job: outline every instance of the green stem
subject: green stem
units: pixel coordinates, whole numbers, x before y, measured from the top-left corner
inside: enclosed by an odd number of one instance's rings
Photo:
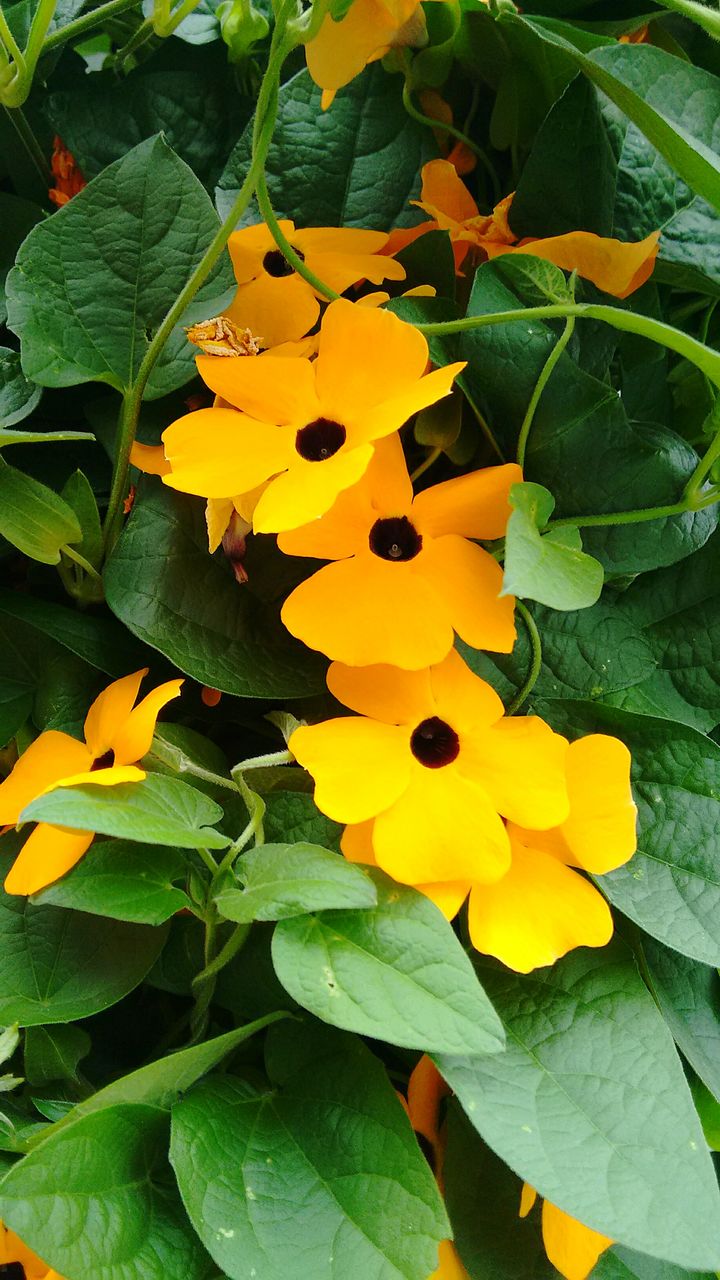
[[[94,567],[78,552],[70,545],[66,544],[61,548],[62,554],[66,556],[81,568],[89,577],[98,582],[102,582],[102,577]]]
[[[630,511],[584,516],[572,516],[549,521],[545,528],[556,528],[565,526],[586,527],[600,527],[616,525],[626,525],[667,518],[684,514],[689,511],[701,510],[714,504],[720,500],[720,488],[713,488],[696,501],[689,501],[686,497],[674,504]]]
[[[221,971],[239,952],[247,939],[250,929],[250,923],[238,924],[221,948],[213,960],[196,977],[193,985],[202,983],[217,976]]]
[[[171,12],[169,18],[155,23],[154,26],[155,33],[162,38],[166,38],[173,33],[180,24],[199,4],[200,0],[183,0],[176,10]]]
[[[468,390],[466,382],[462,381],[460,385],[463,394],[487,442],[502,464],[506,462],[505,456],[497,441],[495,436],[471,393]]]
[[[695,0],[656,0],[664,8],[688,18],[693,21],[715,39],[720,39],[720,13]]]
[[[715,400],[707,420],[707,424],[713,434],[713,438],[705,453],[701,458],[685,487],[684,498],[693,504],[703,483],[720,456],[720,395]]]
[[[335,301],[341,296],[318,277],[298,254],[284,234],[272,207],[264,174],[263,172],[257,178],[256,196],[260,212],[273,237],[276,244],[290,266],[311,285],[314,290],[329,301]]]
[[[4,14],[2,7],[0,7],[0,40],[10,58],[17,68],[17,73],[21,76],[25,74],[26,65],[24,56],[13,36]]]
[[[425,458],[411,474],[410,479],[413,483],[428,470],[441,455],[443,451],[440,447],[435,447],[430,449]]]
[[[49,189],[53,184],[53,176],[46,156],[25,116],[22,107],[18,106],[12,109],[5,107],[5,111],[38,175],[44,187]]]
[[[524,683],[507,708],[507,715],[511,716],[517,713],[529,696],[539,676],[542,663],[542,647],[540,635],[534,619],[528,609],[520,600],[516,600],[516,608],[522,617],[530,640],[532,657],[529,671]]]
[[[124,396],[120,418],[111,491],[103,530],[106,556],[112,548],[119,532],[123,500],[125,496],[130,453],[135,436],[143,395],[153,368],[175,326],[225,250],[228,239],[248,205],[261,174],[272,137],[277,107],[277,93],[280,71],[289,49],[284,40],[284,21],[278,20],[275,27],[268,66],[261,86],[256,109],[253,156],[250,167],[227,217],[218,230],[200,262],[162,321],[145,354],[134,383]]]
[[[455,126],[432,118],[426,115],[415,106],[412,99],[412,91],[406,74],[402,95],[403,104],[408,115],[417,122],[434,130],[441,130],[467,146],[479,160],[491,182],[493,193],[493,202],[497,204],[501,195],[501,190],[497,174],[489,158],[483,149],[475,143],[461,130]]]
[[[138,0],[108,0],[108,2],[99,6],[55,31],[45,39],[42,49],[43,55],[68,42],[74,40],[92,30],[106,21],[138,5]]]
[[[520,467],[524,468],[527,445],[536,410],[544,390],[557,364],[572,336],[575,325],[575,316],[569,316],[566,321],[564,331],[550,353],[538,378],[525,414],[520,430],[517,447],[517,461]]]
[[[289,750],[280,750],[244,760],[233,766],[231,771],[233,776],[237,773],[241,775],[246,771],[259,768],[263,768],[286,764],[292,762],[294,758],[292,754]]]
[[[720,354],[689,335],[667,324],[633,312],[602,304],[566,303],[516,309],[433,324],[417,324],[417,328],[427,336],[445,336],[494,325],[517,322],[529,323],[534,320],[565,319],[570,316],[603,321],[622,331],[631,332],[672,350],[700,368],[715,386],[720,387]]]
[[[198,847],[196,851],[200,856],[205,865],[214,877],[218,870],[218,864],[208,850],[203,847]]]

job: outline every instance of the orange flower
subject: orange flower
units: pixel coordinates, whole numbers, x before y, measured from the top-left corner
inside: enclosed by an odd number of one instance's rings
[[[503,537],[510,511],[507,499],[510,488],[523,477],[515,464],[478,471],[429,488],[413,499],[412,487],[398,434],[378,442],[371,464],[358,484],[340,494],[333,507],[321,519],[278,537],[279,546],[284,553],[333,561],[297,587],[285,601],[281,617],[288,630],[312,648],[349,665],[391,664],[413,670],[441,661],[453,646],[455,630],[471,646],[510,653],[515,639],[513,597],[501,597],[502,571],[491,555],[468,539]]]
[[[324,111],[331,105],[337,91],[361,73],[366,65],[382,57],[394,46],[423,46],[428,39],[420,0],[354,0],[347,12],[338,22],[328,13],[324,18],[318,34],[306,45],[307,66],[311,77],[322,90],[321,106]]]
[[[652,273],[657,254],[660,232],[654,232],[640,242],[623,242],[581,230],[543,239],[526,238],[518,243],[508,221],[513,195],[506,196],[487,217],[479,214],[478,208],[453,165],[446,160],[434,160],[424,166],[421,200],[415,203],[428,214],[430,221],[408,230],[398,230],[391,233],[387,252],[394,253],[427,231],[441,229],[449,231],[458,272],[471,251],[485,260],[509,253],[529,254],[551,262],[566,271],[575,271],[605,292],[620,298],[627,297],[645,283]]]
[[[58,206],[62,206],[87,185],[86,181],[79,169],[72,153],[66,149],[61,139],[56,135],[54,139],[51,161],[51,170],[56,183],[48,192],[50,200]]]
[[[64,1280],[61,1276],[27,1247],[19,1237],[0,1222],[0,1268],[12,1268],[14,1264],[19,1264],[23,1269],[26,1280]]]
[[[239,329],[248,329],[262,347],[272,347],[302,338],[316,323],[320,314],[320,297],[311,285],[292,268],[276,245],[271,233],[263,222],[233,233],[228,243],[238,288],[225,316]],[[387,279],[402,281],[406,273],[401,265],[382,253],[388,241],[387,233],[349,228],[315,228],[296,230],[292,221],[281,221],[280,225],[289,242],[313,273],[339,294],[364,278],[377,284]]]
[[[290,750],[315,779],[315,802],[321,811],[338,822],[354,824],[373,819],[372,842],[377,865],[400,882],[423,887],[438,881],[465,881],[491,882],[500,879],[511,867],[510,839],[500,816],[544,830],[566,821],[569,808],[565,771],[566,742],[537,717],[504,717],[503,703],[487,683],[471,672],[454,649],[441,663],[426,670],[410,672],[387,666],[352,668],[333,663],[327,676],[330,692],[360,715],[297,728],[288,742]]]
[[[429,1057],[422,1055],[410,1076],[408,1083],[406,1107],[411,1124],[432,1167],[439,1189],[443,1193],[443,1167],[446,1144],[446,1128],[441,1121],[440,1110],[443,1098],[449,1094],[450,1090]],[[451,1240],[444,1240],[439,1245],[438,1267],[427,1280],[469,1280],[468,1275]]]
[[[172,699],[179,695],[183,679],[171,680],[153,690],[134,706],[146,668],[113,682],[94,701],[85,719],[83,743],[63,732],[52,730],[42,733],[19,758],[8,778],[0,786],[0,824],[17,824],[25,808],[37,797],[55,788],[86,784],[109,786],[142,780],[146,775],[136,764],[149,749],[159,712]],[[42,823],[37,824],[23,846],[5,881],[5,891],[10,894],[32,894],[59,879],[78,862],[92,842],[93,833]]]
[[[453,109],[437,90],[429,88],[420,90],[419,97],[423,112],[432,119],[438,121],[438,126],[434,131],[435,138],[442,153],[461,176],[473,171],[477,165],[477,158],[466,142],[452,138],[442,126],[453,124]]]
[[[591,1229],[545,1200],[542,1206],[541,1220],[543,1241],[548,1259],[565,1280],[586,1280],[595,1267],[600,1257],[613,1243],[611,1239]],[[526,1217],[533,1207],[537,1197],[536,1191],[526,1183],[523,1187],[520,1210],[520,1217]]]
[[[604,735],[590,735],[571,744],[566,755],[566,774],[570,808],[566,820],[551,830],[533,831],[508,821],[507,827],[512,859],[506,874],[494,883],[474,884],[469,880],[447,879],[433,883],[414,883],[451,919],[469,893],[468,922],[471,939],[477,950],[494,956],[516,971],[525,972],[551,964],[576,946],[604,946],[613,933],[612,915],[604,898],[575,867],[601,875],[627,862],[636,849],[636,812],[629,779],[630,755],[620,740]],[[347,828],[341,846],[348,860],[368,863],[379,862],[373,822]]]
[[[196,365],[209,387],[233,408],[213,408],[186,415],[167,428],[162,438],[172,471],[162,479],[169,487],[213,499],[237,498],[265,485],[254,509],[253,525],[255,532],[280,532],[296,528],[328,512],[340,493],[360,480],[372,459],[374,442],[396,431],[408,418],[449,393],[454,379],[465,365],[460,363],[426,374],[428,351],[426,340],[416,329],[386,312],[340,300],[330,304],[322,320],[317,360],[287,356],[279,377],[277,362],[266,357],[228,359],[199,356]]]

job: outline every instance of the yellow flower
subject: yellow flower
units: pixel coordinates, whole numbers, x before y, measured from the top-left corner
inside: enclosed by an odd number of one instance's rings
[[[24,1270],[25,1280],[64,1280],[61,1276],[33,1253],[16,1234],[6,1227],[0,1221],[0,1267],[11,1267],[15,1264],[19,1264]]]
[[[249,330],[262,347],[271,347],[302,338],[317,322],[320,312],[320,297],[306,280],[293,270],[277,246],[267,226],[263,223],[234,232],[228,243],[238,288],[226,316],[237,328]],[[292,221],[281,221],[280,225],[286,237],[311,271],[339,294],[364,278],[378,284],[387,279],[402,281],[406,270],[389,256],[380,256],[389,239],[387,233],[351,228],[315,228],[296,230]]]
[[[321,104],[324,111],[330,106],[338,89],[344,87],[362,71],[366,65],[381,58],[394,46],[422,46],[428,40],[420,0],[353,0],[348,12],[337,22],[327,13],[318,33],[306,46],[307,67],[312,78],[323,90]]]
[[[209,387],[233,408],[212,408],[188,414],[167,428],[162,437],[172,471],[162,481],[173,488],[209,498],[236,498],[269,481],[254,510],[253,525],[255,532],[278,532],[294,529],[325,514],[339,495],[362,477],[372,459],[374,441],[393,433],[411,416],[449,393],[455,376],[465,367],[461,362],[425,375],[429,350],[422,334],[389,313],[339,300],[329,306],[322,320],[317,360],[287,356],[282,362],[282,377],[277,362],[263,357],[228,359],[198,356],[197,367]]]
[[[612,1240],[581,1223],[545,1200],[542,1206],[541,1218],[543,1242],[548,1259],[565,1280],[586,1280],[596,1265],[601,1255],[613,1244]],[[520,1217],[526,1217],[533,1207],[537,1197],[536,1191],[526,1183],[522,1190]]]
[[[505,718],[503,704],[490,686],[470,671],[455,650],[440,665],[410,673],[388,666],[352,668],[333,663],[328,674],[328,687],[339,700],[361,714],[296,729],[289,742],[290,750],[315,779],[315,801],[321,811],[338,822],[353,824],[375,819],[372,836],[375,857],[379,866],[398,881],[420,886],[439,881],[496,881],[508,871],[511,860],[510,842],[502,816],[525,826],[547,829],[565,821],[569,808],[565,775],[566,742],[537,717]]]
[[[518,242],[507,221],[513,195],[506,196],[487,217],[482,215],[453,165],[446,160],[434,160],[425,165],[422,171],[423,183],[420,201],[414,202],[428,214],[430,221],[408,230],[402,229],[391,233],[386,252],[395,252],[426,232],[437,228],[449,231],[458,273],[470,251],[474,251],[482,260],[510,253],[523,253],[542,258],[567,271],[575,271],[605,292],[620,298],[627,297],[642,285],[652,274],[658,249],[659,231],[638,242],[623,242],[580,230],[542,239],[528,238]]]
[[[612,915],[604,898],[587,879],[571,868],[575,867],[601,875],[627,862],[636,849],[636,812],[630,784],[630,755],[623,743],[607,735],[589,735],[569,745],[566,757],[566,774],[570,808],[566,821],[549,830],[531,830],[509,821],[507,825],[512,861],[504,877],[489,885],[454,879],[416,885],[451,919],[469,893],[468,923],[472,944],[480,951],[494,956],[516,971],[525,972],[551,964],[576,946],[604,946],[613,933]],[[369,863],[377,862],[373,822],[347,828],[341,846],[348,860]]]
[[[510,653],[515,637],[513,597],[501,597],[502,571],[490,554],[467,539],[503,537],[510,510],[507,498],[511,486],[522,479],[521,469],[514,464],[482,470],[450,480],[423,491],[415,499],[398,433],[378,442],[371,463],[360,482],[340,495],[332,508],[318,520],[279,537],[279,546],[284,553],[333,561],[297,587],[283,605],[282,620],[292,634],[333,659],[352,665],[389,664],[415,670],[441,661],[453,646],[455,630],[471,646]]]
[[[37,797],[57,787],[89,783],[110,786],[142,780],[146,773],[135,765],[149,749],[159,712],[172,699],[179,695],[183,680],[171,680],[151,691],[135,706],[141,680],[147,672],[146,668],[113,682],[94,701],[86,717],[84,728],[85,741],[81,742],[65,733],[53,730],[42,733],[20,757],[9,776],[0,786],[0,824],[16,824],[23,810]],[[10,894],[32,894],[59,879],[79,861],[93,840],[93,833],[38,822],[26,841],[5,881],[5,891]]]

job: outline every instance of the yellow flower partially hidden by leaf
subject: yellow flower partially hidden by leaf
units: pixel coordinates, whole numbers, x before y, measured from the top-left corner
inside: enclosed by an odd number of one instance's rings
[[[542,1206],[541,1218],[543,1242],[548,1259],[565,1280],[587,1280],[601,1256],[614,1243],[611,1239],[588,1227],[545,1200]],[[526,1217],[535,1204],[537,1193],[526,1183],[521,1194],[520,1217]]]
[[[35,1253],[31,1251],[17,1235],[0,1222],[0,1268],[10,1267],[14,1264],[18,1264],[23,1268],[26,1280],[64,1280],[61,1276],[38,1257]]]
[[[238,498],[267,483],[254,508],[254,532],[280,532],[298,528],[328,511],[340,493],[361,479],[373,456],[374,442],[393,433],[412,415],[448,394],[462,363],[427,373],[428,351],[426,340],[417,330],[387,312],[339,300],[329,306],[322,321],[317,360],[289,356],[281,362],[265,358],[225,360],[200,355],[196,363],[205,383],[233,409],[219,407],[193,412],[174,422],[162,435],[171,470],[163,482],[181,491],[215,499]]]
[[[323,91],[321,101],[323,111],[331,105],[337,91],[352,81],[368,64],[381,58],[393,47],[411,46],[422,47],[427,41],[427,33],[420,0],[353,0],[346,14],[336,22],[329,13],[324,18],[318,34],[306,45],[307,68],[312,78]]]
[[[422,171],[423,182],[420,201],[416,202],[431,220],[414,228],[392,232],[387,252],[395,252],[425,232],[436,229],[448,230],[452,244],[457,270],[460,271],[468,255],[473,251],[481,261],[509,253],[524,253],[544,259],[569,272],[575,271],[605,292],[620,298],[627,297],[645,283],[652,273],[657,255],[660,232],[654,232],[640,242],[625,242],[584,231],[575,231],[553,237],[517,239],[508,221],[513,195],[504,198],[489,215],[481,215],[472,197],[452,164],[445,160],[434,160],[425,165]]]
[[[422,1055],[410,1076],[408,1083],[406,1106],[410,1122],[433,1169],[441,1194],[443,1193],[443,1167],[446,1143],[446,1129],[441,1120],[440,1108],[443,1100],[451,1091],[429,1057]],[[443,1240],[439,1246],[438,1267],[427,1280],[469,1280],[468,1275],[451,1240]]]
[[[494,956],[514,970],[525,973],[552,963],[577,946],[605,946],[613,932],[612,916],[606,901],[591,883],[573,867],[601,875],[626,863],[636,850],[636,811],[630,784],[630,755],[623,743],[609,736],[594,734],[571,743],[566,754],[566,774],[570,808],[566,820],[552,829],[530,830],[513,822],[506,823],[512,858],[506,874],[493,883],[475,883],[450,877],[431,883],[416,882],[416,887],[430,897],[449,919],[454,916],[469,893],[468,923],[472,944],[480,951]],[[373,822],[346,828],[341,847],[348,860],[369,863],[377,862]]]
[[[334,662],[328,673],[328,688],[341,702],[361,714],[298,728],[289,741],[290,750],[315,779],[315,802],[323,813],[339,822],[352,824],[374,819],[372,838],[375,860],[383,870],[400,882],[420,886],[439,881],[494,882],[507,873],[511,863],[511,845],[503,819],[545,830],[566,821],[569,811],[565,766],[567,742],[537,717],[505,717],[502,702],[490,686],[471,672],[454,649],[440,664],[414,673],[382,665],[354,669]]]
[[[510,512],[508,492],[523,477],[520,468],[514,464],[474,472],[431,487],[414,498],[400,439],[396,434],[378,442],[371,463],[360,482],[340,495],[329,512],[312,523],[278,537],[283,553],[333,561],[294,589],[282,608],[282,621],[292,634],[333,659],[356,666],[384,663],[415,670],[441,661],[453,646],[455,630],[470,646],[510,653],[515,639],[514,598],[501,596],[502,572],[494,557],[470,540],[502,538]]]
[[[257,343],[266,348],[301,339],[313,328],[319,318],[321,295],[291,266],[278,248],[268,227],[262,222],[233,233],[228,243],[238,288],[234,299],[226,313],[226,318],[239,329],[250,329]],[[338,293],[363,280],[378,284],[388,279],[402,282],[406,273],[401,265],[382,253],[388,242],[388,233],[351,228],[320,228],[296,229],[292,222],[285,220],[280,225],[291,246],[320,280]]]
[[[0,825],[16,824],[25,808],[36,798],[55,788],[86,784],[110,786],[142,780],[146,775],[136,764],[149,750],[158,715],[166,704],[179,695],[183,680],[175,679],[157,687],[135,705],[145,668],[113,682],[94,701],[85,719],[83,743],[63,732],[51,730],[42,733],[19,758],[8,778],[0,786]],[[6,879],[4,887],[8,894],[34,894],[60,878],[78,862],[92,842],[94,834],[39,822],[28,837]]]

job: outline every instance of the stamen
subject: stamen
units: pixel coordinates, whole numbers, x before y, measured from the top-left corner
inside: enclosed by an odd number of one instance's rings
[[[459,737],[455,730],[439,717],[430,717],[421,722],[415,729],[411,738],[411,750],[417,761],[427,768],[438,768],[447,766],[457,758],[460,748]]]
[[[287,260],[282,252],[278,248],[267,252],[264,257],[263,262],[263,267],[266,273],[274,278],[281,278],[294,274],[294,268]],[[304,256],[299,250],[295,249],[298,257],[301,261],[304,261]]]
[[[422,538],[410,520],[405,516],[380,519],[375,522],[369,534],[369,548],[377,557],[392,561],[400,562],[412,560],[422,549]]]
[[[335,455],[345,442],[347,433],[345,427],[330,419],[320,418],[297,431],[295,444],[297,452],[307,461],[316,462],[322,462]]]

